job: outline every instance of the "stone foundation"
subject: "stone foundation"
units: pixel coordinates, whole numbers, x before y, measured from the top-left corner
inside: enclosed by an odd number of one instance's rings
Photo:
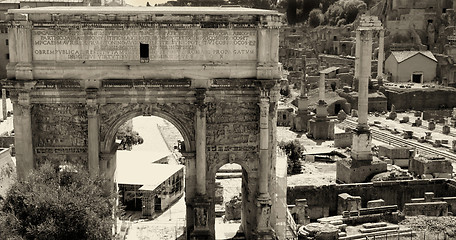
[[[328,118],[314,118],[310,120],[309,121],[308,129],[309,127],[308,136],[314,139],[323,140],[333,140],[334,138],[334,131],[335,121]]]
[[[350,158],[348,159],[344,159],[337,162],[337,166],[336,181],[339,183],[359,183],[368,181],[370,177],[378,173],[385,172],[387,171],[387,164],[384,162],[379,160],[367,161],[354,161]]]

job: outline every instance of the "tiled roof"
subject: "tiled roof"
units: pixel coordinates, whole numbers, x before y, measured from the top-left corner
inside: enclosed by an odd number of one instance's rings
[[[437,62],[437,60],[433,54],[429,51],[393,51],[392,54],[395,58],[398,63],[400,63],[418,54],[420,54],[436,62]]]

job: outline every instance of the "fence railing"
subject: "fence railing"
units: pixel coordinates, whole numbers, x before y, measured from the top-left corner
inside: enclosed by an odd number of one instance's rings
[[[401,229],[397,230],[391,230],[387,232],[370,233],[366,234],[360,234],[343,237],[339,238],[341,240],[445,240],[456,239],[456,236],[450,237],[447,233],[443,232],[419,231],[413,231],[410,229]]]

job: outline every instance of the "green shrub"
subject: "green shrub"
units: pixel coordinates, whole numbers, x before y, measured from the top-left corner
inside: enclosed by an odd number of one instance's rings
[[[113,195],[103,190],[106,182],[100,179],[91,179],[85,170],[72,168],[72,171],[63,171],[49,164],[44,164],[39,170],[35,171],[24,180],[14,184],[8,192],[0,212],[0,239],[44,239],[48,240],[69,239],[110,239],[112,235],[113,218],[112,214],[114,199]]]
[[[297,174],[301,173],[302,169],[302,164],[301,162],[303,149],[299,141],[295,140],[293,141],[289,141],[285,142],[283,141],[279,142],[279,147],[286,153],[287,157],[287,173],[290,174]]]

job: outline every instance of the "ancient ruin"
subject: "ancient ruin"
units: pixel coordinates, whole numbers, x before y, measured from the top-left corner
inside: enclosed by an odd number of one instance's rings
[[[343,183],[363,182],[367,180],[375,174],[386,171],[386,163],[372,158],[371,144],[372,138],[367,121],[368,113],[368,84],[370,79],[371,71],[372,45],[372,32],[376,30],[382,30],[381,23],[377,18],[370,16],[362,16],[360,22],[360,24],[357,30],[357,36],[359,36],[357,43],[357,50],[359,58],[357,68],[355,66],[355,72],[357,71],[359,75],[358,106],[358,120],[357,127],[354,132],[350,159],[337,162],[337,181]]]
[[[116,165],[116,150],[115,135],[120,125],[136,116],[159,116],[174,124],[183,136],[186,173],[185,185],[187,237],[193,239],[214,239],[214,214],[215,173],[225,163],[237,163],[243,167],[242,204],[242,219],[241,230],[247,239],[271,239],[276,235],[283,240],[286,214],[285,200],[274,197],[275,190],[287,188],[276,183],[276,116],[280,76],[278,58],[280,15],[274,11],[228,7],[174,8],[170,7],[124,8],[95,7],[50,7],[9,10],[8,16],[10,23],[9,33],[10,61],[7,68],[8,79],[2,83],[10,92],[14,108],[15,141],[18,177],[22,179],[33,169],[45,161],[50,161],[56,164],[83,164],[93,176],[100,175],[112,180]]]

